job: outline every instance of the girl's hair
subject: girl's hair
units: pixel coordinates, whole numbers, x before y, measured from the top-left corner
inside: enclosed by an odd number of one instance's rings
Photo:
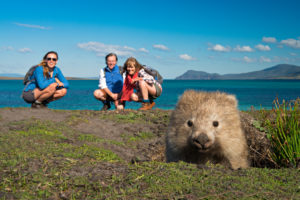
[[[49,69],[47,65],[47,61],[46,60],[48,55],[51,54],[55,54],[57,58],[58,61],[58,56],[57,52],[53,51],[50,51],[48,52],[44,55],[43,59],[40,63],[40,64],[38,65],[43,67],[43,73],[44,77],[50,78],[49,71]]]
[[[124,64],[122,73],[126,72],[127,70],[127,66],[130,65],[134,65],[135,67],[135,71],[139,71],[139,70],[143,69],[143,66],[133,57],[131,57],[127,59]]]

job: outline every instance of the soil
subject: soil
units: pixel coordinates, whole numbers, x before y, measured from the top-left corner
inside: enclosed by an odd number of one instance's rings
[[[1,132],[11,128],[18,129],[22,129],[22,127],[13,127],[4,125],[14,122],[31,119],[48,120],[48,121],[59,122],[66,121],[67,124],[73,116],[74,119],[71,125],[74,132],[79,132],[82,134],[91,134],[109,141],[124,142],[124,134],[127,137],[137,137],[141,133],[153,133],[154,137],[146,140],[140,140],[134,144],[135,148],[129,148],[126,146],[116,145],[109,143],[104,143],[104,148],[112,151],[122,158],[124,160],[129,162],[150,161],[165,161],[164,151],[165,151],[164,137],[167,131],[168,122],[168,118],[171,112],[170,110],[162,110],[158,109],[145,112],[141,112],[133,110],[117,111],[90,111],[86,110],[76,111],[65,111],[46,109],[9,108],[1,109],[0,110],[1,121],[0,119]],[[241,111],[241,123],[244,130],[249,148],[249,159],[251,162],[253,167],[274,167],[272,161],[268,158],[268,154],[270,146],[265,134],[253,126],[254,117]],[[135,114],[142,113],[141,118],[130,122],[126,121],[126,116],[133,113]],[[115,119],[115,115],[125,116],[123,121]],[[139,119],[143,119],[143,122],[139,123]]]
[[[299,172],[283,170],[278,172],[262,170],[256,168],[274,167],[272,161],[268,158],[270,146],[265,134],[254,126],[255,119],[247,113],[241,112],[241,123],[244,130],[249,148],[249,159],[253,168],[233,171],[221,166],[209,165],[193,165],[181,162],[165,164],[165,136],[167,132],[171,111],[158,109],[147,111],[126,110],[122,111],[96,111],[82,110],[78,111],[22,108],[2,108],[0,112],[0,199],[159,199],[197,199],[201,196],[206,199],[224,199],[256,197],[260,199],[267,195],[274,199],[292,199],[297,196],[298,190],[294,186],[299,181],[293,177],[298,176]],[[103,153],[108,155],[105,157],[101,157]]]

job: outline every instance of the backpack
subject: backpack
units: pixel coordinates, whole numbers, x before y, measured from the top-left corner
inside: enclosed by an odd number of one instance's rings
[[[143,67],[146,73],[151,74],[149,75],[153,76],[154,79],[161,84],[163,83],[163,78],[159,73],[158,71],[148,66],[144,65],[143,66]],[[120,71],[121,76],[122,75],[123,69],[123,67],[122,66],[118,66]],[[105,70],[103,70],[104,72],[104,78],[105,76]]]
[[[158,71],[148,66],[144,65],[143,66],[143,67],[145,71],[146,72],[152,76],[153,76],[156,81],[161,84],[163,83],[163,78],[159,73]]]
[[[33,74],[35,70],[39,65],[35,65],[31,67],[25,75],[24,79],[23,80],[23,84],[26,85],[34,81],[34,79],[30,79],[30,78]]]

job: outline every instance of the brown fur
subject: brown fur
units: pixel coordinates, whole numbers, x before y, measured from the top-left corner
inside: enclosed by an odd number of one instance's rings
[[[239,113],[237,109],[237,101],[235,96],[219,92],[198,92],[191,90],[184,92],[177,104],[176,109],[172,112],[168,132],[166,138],[166,156],[167,162],[175,162],[180,160],[193,163],[204,164],[208,161],[215,163],[221,163],[234,169],[243,168],[247,168],[249,165],[247,160],[248,152],[247,146],[244,134],[241,128]]]

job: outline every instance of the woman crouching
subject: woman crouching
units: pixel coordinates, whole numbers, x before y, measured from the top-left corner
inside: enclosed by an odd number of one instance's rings
[[[126,60],[123,67],[123,70],[126,74],[126,76],[123,87],[122,93],[121,102],[127,101],[131,101],[142,102],[142,106],[138,110],[150,110],[156,104],[153,100],[160,96],[162,92],[162,88],[161,84],[156,81],[153,76],[146,72],[141,64],[135,59],[135,58],[131,57]],[[136,89],[136,93],[135,94],[134,89]]]
[[[59,99],[66,95],[69,84],[58,67],[55,66],[58,60],[58,55],[55,51],[51,51],[46,53],[42,61],[35,69],[33,73],[29,78],[29,80],[24,89],[22,96],[27,103],[31,103],[31,108],[42,108],[46,107],[49,102]]]

